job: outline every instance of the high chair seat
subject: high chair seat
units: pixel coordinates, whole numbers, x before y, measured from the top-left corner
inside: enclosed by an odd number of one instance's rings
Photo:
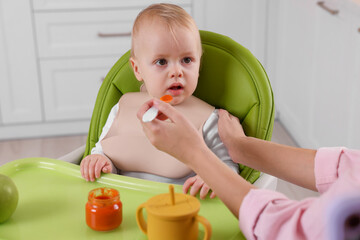
[[[194,95],[217,108],[225,109],[235,116],[239,118],[246,135],[270,141],[272,133],[274,120],[274,101],[271,86],[266,73],[263,67],[250,51],[228,37],[208,31],[200,31],[203,53],[198,84]],[[83,157],[88,156],[98,140],[106,121],[111,108],[117,103],[119,99],[124,93],[139,91],[140,83],[135,77],[129,61],[131,51],[127,51],[115,64],[109,72],[104,81],[98,93],[90,125],[86,146]],[[253,184],[259,177],[261,172],[239,164],[240,170],[240,175]],[[276,178],[271,176],[262,174],[267,180],[265,185],[270,186],[276,186]]]

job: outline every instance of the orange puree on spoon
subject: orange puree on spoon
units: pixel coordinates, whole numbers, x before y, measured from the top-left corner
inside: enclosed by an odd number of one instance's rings
[[[172,97],[171,95],[165,95],[163,96],[159,99],[167,103],[171,102],[173,98]]]
[[[142,118],[142,121],[145,122],[150,122],[155,119],[158,114],[158,109],[154,106],[153,106],[145,112]],[[171,102],[173,98],[172,97],[171,95],[164,95],[159,99],[167,103]]]

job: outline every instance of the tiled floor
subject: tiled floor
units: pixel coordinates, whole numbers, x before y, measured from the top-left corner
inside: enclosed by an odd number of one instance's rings
[[[8,162],[18,159],[30,157],[41,157],[58,158],[85,144],[86,140],[85,134],[80,136],[55,137],[51,138],[28,139],[5,141],[0,141],[0,166]],[[314,192],[301,188],[278,179],[278,191],[282,192],[290,197],[294,199],[301,199],[307,196],[315,196]],[[295,142],[279,122],[275,121],[272,139],[273,142],[294,146],[297,146]]]

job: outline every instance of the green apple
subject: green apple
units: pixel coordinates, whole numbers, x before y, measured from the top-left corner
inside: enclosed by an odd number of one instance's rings
[[[0,223],[2,223],[9,219],[15,210],[17,206],[18,202],[18,191],[16,186],[10,177],[0,174]]]

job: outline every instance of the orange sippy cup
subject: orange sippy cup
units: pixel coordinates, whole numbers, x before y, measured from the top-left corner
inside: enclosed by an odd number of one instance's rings
[[[207,219],[197,214],[200,208],[200,203],[198,199],[190,195],[178,193],[174,194],[174,190],[173,185],[170,185],[170,194],[161,194],[153,197],[146,202],[142,204],[137,208],[136,217],[137,223],[140,229],[147,235],[149,240],[196,240],[198,239],[198,223],[201,223],[204,227],[205,231],[204,240],[209,240],[211,237],[211,226]],[[143,208],[145,208],[147,213],[147,223],[143,217]]]

